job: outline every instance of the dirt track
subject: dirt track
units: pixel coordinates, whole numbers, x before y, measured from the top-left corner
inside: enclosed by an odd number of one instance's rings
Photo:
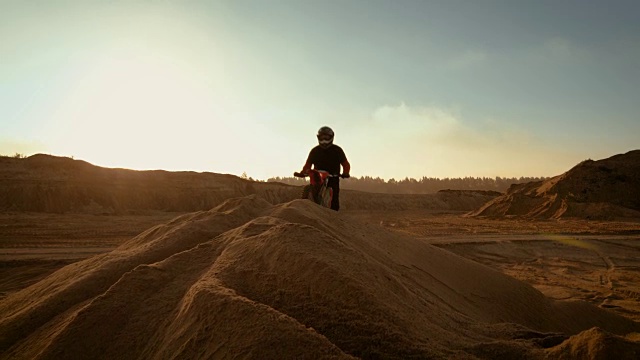
[[[0,299],[14,292],[34,283],[64,266],[82,259],[112,250],[122,242],[155,225],[168,221],[178,215],[173,213],[159,213],[147,216],[100,216],[81,214],[66,215],[35,213],[0,213]]]

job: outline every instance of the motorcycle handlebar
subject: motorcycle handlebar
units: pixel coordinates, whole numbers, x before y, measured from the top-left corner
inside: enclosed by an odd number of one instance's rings
[[[294,172],[294,177],[299,177],[304,178],[309,176],[310,175],[298,172]],[[328,175],[328,177],[333,177],[348,178],[349,176],[350,175],[345,176],[345,174],[331,174],[333,175]]]

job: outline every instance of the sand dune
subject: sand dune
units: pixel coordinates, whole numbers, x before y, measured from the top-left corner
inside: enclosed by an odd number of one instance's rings
[[[630,339],[610,334],[598,328],[594,328],[571,337],[570,339],[548,352],[548,356],[553,359],[563,360],[578,359],[638,359],[640,356],[640,343]]]
[[[633,339],[617,340],[640,329],[640,324],[583,302],[551,301],[529,285],[484,266],[411,237],[369,226],[301,199],[275,206],[255,195],[227,201],[212,210],[188,214],[143,232],[113,251],[66,266],[41,281],[0,301],[0,350],[3,358],[55,359],[66,358],[118,359],[151,358],[249,358],[253,359],[318,358],[536,358],[575,354],[575,344],[597,342],[590,354],[598,354],[624,341],[626,354],[635,354],[638,345]],[[569,335],[578,335],[564,342]]]
[[[212,173],[153,171],[139,171],[98,167],[86,162],[69,158],[38,154],[24,159],[0,157],[0,211],[93,214],[102,215],[145,214],[156,211],[169,212],[188,212],[211,209],[230,198],[257,195],[271,203],[283,203],[299,198],[302,188],[279,183],[251,181],[230,175]],[[340,193],[342,209],[379,210],[397,210],[424,209],[462,211],[472,211],[495,197],[500,193],[481,191],[445,191],[435,194],[414,195],[404,194],[372,194],[364,192],[344,190]]]
[[[636,150],[598,161],[586,160],[563,174],[544,181],[512,185],[505,195],[496,198],[470,214],[470,216],[487,216],[494,217],[517,216],[531,218],[565,218],[572,217],[594,219],[640,218],[640,150]]]
[[[231,175],[211,173],[152,171],[138,171],[126,169],[115,169],[99,167],[83,161],[64,157],[37,154],[24,159],[0,158],[0,211],[20,211],[62,213],[68,212],[98,214],[123,214],[153,211],[186,212],[211,209],[230,198],[256,194],[271,202],[289,201],[299,196],[300,192],[297,188],[275,183],[265,184],[255,187],[257,183]]]

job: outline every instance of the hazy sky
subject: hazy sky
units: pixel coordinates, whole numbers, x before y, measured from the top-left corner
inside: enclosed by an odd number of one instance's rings
[[[585,158],[598,159],[640,148],[640,1],[543,0],[331,1],[12,1],[0,0],[0,154],[41,152],[74,157],[102,166],[141,169],[195,170],[248,175],[258,179],[288,175],[302,167],[320,126],[332,126],[352,165],[352,174],[400,178],[479,176],[550,176],[560,174]]]

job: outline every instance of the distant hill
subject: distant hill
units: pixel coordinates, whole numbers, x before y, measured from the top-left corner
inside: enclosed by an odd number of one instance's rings
[[[140,171],[99,167],[84,161],[63,157],[39,154],[21,159],[0,157],[0,211],[24,211],[61,213],[72,212],[105,214],[118,213],[131,213],[149,211],[169,211],[174,212],[208,210],[230,198],[255,194],[271,202],[282,202],[296,198],[300,191],[295,188],[276,183],[257,187],[255,183],[235,176],[210,173],[154,171]]]
[[[635,150],[598,161],[588,160],[582,162],[564,174],[542,181],[512,185],[504,195],[494,199],[469,215],[473,216],[506,217],[514,216],[532,218],[566,218],[571,217],[591,219],[640,218],[640,150]]]
[[[186,212],[208,210],[231,198],[257,195],[273,204],[287,202],[300,197],[301,187],[274,182],[258,182],[241,178],[236,176],[206,172],[172,172],[160,170],[142,171],[99,167],[84,161],[48,155],[38,154],[26,158],[0,157],[0,211],[67,213],[114,214],[135,214],[155,211]],[[427,209],[437,210],[470,211],[496,197],[496,193],[470,191],[421,195],[377,194],[347,190],[341,193],[341,204],[344,209],[367,209],[390,210]]]

